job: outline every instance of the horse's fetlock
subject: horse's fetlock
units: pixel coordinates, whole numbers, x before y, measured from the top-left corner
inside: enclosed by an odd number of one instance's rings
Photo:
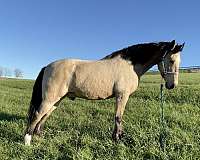
[[[34,131],[33,129],[29,128],[28,128],[26,133],[30,135],[33,135]]]
[[[113,140],[117,142],[119,140],[121,140],[123,133],[122,128],[116,127],[115,128],[112,135]]]

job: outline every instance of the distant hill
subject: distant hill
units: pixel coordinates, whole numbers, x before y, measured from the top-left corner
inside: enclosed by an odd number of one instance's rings
[[[191,66],[187,67],[182,67],[180,68],[180,72],[185,73],[199,73],[200,71],[200,66]],[[157,69],[153,69],[149,70],[146,74],[158,74],[159,73]]]
[[[200,72],[200,66],[191,66],[189,67],[181,67],[180,70],[186,72],[191,73]]]

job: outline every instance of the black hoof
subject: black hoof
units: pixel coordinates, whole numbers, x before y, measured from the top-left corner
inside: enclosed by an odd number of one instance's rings
[[[123,135],[122,131],[117,131],[119,132],[114,131],[112,135],[112,139],[116,142],[117,142],[122,139]]]

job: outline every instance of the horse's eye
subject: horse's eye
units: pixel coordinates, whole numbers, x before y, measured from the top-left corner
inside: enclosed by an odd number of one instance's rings
[[[169,63],[174,64],[174,61],[172,60],[169,61],[171,62]]]

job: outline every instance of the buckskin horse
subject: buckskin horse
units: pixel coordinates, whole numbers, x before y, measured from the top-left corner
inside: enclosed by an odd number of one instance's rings
[[[116,97],[115,116],[115,125],[113,135],[114,140],[120,140],[122,133],[122,118],[129,96],[137,89],[139,82],[141,76],[153,66],[157,64],[161,75],[164,79],[166,88],[171,89],[178,85],[178,81],[180,58],[180,54],[185,44],[177,44],[174,40],[170,42],[147,43],[134,45],[128,47],[117,51],[110,54],[100,60],[95,61],[91,61],[75,59],[64,59],[53,62],[41,69],[41,70],[36,80],[33,88],[32,97],[28,113],[28,125],[26,130],[24,139],[26,145],[30,145],[33,134],[39,134],[44,123],[49,116],[56,108],[61,100],[66,97],[73,99],[77,97],[93,100],[105,99],[113,97]]]

